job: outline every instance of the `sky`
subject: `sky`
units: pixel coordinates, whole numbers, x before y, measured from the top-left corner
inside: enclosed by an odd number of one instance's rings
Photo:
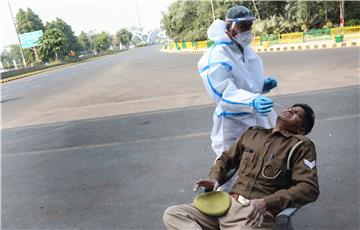
[[[62,19],[71,26],[76,35],[79,35],[81,31],[87,32],[91,31],[100,32],[105,31],[113,34],[122,28],[130,28],[134,26],[139,27],[139,23],[137,11],[139,12],[140,24],[146,31],[160,27],[160,20],[162,16],[161,12],[166,11],[168,7],[174,0],[1,0],[1,23],[0,46],[0,53],[4,46],[18,43],[16,33],[8,4],[9,1],[14,17],[20,8],[26,11],[27,8],[31,8],[41,19],[44,24],[54,20],[58,17]]]

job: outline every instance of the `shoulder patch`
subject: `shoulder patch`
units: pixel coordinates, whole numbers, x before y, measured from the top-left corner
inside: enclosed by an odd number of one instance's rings
[[[315,160],[311,161],[310,161],[306,159],[304,159],[304,161],[305,165],[309,167],[311,169],[313,169],[316,165],[316,161]]]

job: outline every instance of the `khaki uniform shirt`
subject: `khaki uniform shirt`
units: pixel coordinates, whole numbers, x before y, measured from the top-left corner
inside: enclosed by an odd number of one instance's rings
[[[251,127],[231,146],[229,150],[225,151],[212,168],[209,174],[209,178],[217,179],[221,185],[227,180],[226,173],[232,168],[239,167],[237,172],[238,178],[231,192],[239,194],[248,199],[258,199],[263,198],[269,211],[276,215],[283,209],[289,207],[299,207],[305,204],[316,200],[319,194],[319,189],[317,173],[317,169],[315,164],[316,156],[315,145],[306,137],[301,135],[297,135],[284,131],[272,133],[272,129],[266,129],[259,127]],[[293,146],[300,141],[304,142],[296,148],[289,161],[290,170],[287,170],[287,166],[288,156]]]

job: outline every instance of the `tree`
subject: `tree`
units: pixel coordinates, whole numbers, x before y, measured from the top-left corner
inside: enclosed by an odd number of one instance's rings
[[[22,68],[24,64],[23,61],[20,46],[17,44],[13,44],[9,46],[9,51],[5,50],[2,51],[1,56],[1,60],[5,68],[10,68],[14,67],[14,62],[13,64],[14,60],[17,66]],[[27,64],[28,63],[29,64],[35,61],[35,57],[33,52],[29,49],[24,49],[24,56]]]
[[[192,1],[182,1],[178,0],[170,5],[169,10],[168,8],[168,13],[163,14],[162,22],[163,28],[168,36],[176,41],[179,41],[185,38],[185,37],[189,31],[193,31],[195,29],[193,23],[195,20],[197,15],[196,11],[198,2]]]
[[[30,64],[35,62],[36,60],[37,62],[34,51],[33,49],[24,49],[23,51],[25,60],[27,64]],[[20,51],[20,46],[19,49]]]
[[[81,49],[81,47],[78,42],[74,33],[72,30],[71,26],[66,23],[66,22],[59,18],[55,18],[57,19],[49,23],[47,21],[46,26],[46,30],[53,29],[57,29],[62,32],[63,35],[65,40],[63,49],[62,50],[62,54],[64,55],[68,55],[68,54],[71,50],[75,51]]]
[[[114,49],[119,49],[119,46],[120,42],[116,35],[111,35],[111,39],[110,37],[111,41],[111,47]]]
[[[345,10],[345,23],[347,23],[347,21],[353,20],[359,24],[356,25],[359,25],[360,23],[360,2],[358,1],[345,1],[344,12]]]
[[[96,52],[95,48],[96,44],[96,39],[97,33],[93,30],[92,30],[88,32],[87,35],[87,36],[89,40],[90,45],[90,49],[94,52]]]
[[[44,31],[44,26],[42,21],[38,15],[33,12],[29,7],[26,12],[24,10],[20,9],[16,15],[16,23],[17,29],[20,34],[36,31],[40,30]],[[26,52],[24,48],[24,56],[26,56],[25,53],[27,53],[31,56],[35,56],[38,61],[38,52],[36,48],[34,47],[31,51],[26,49]],[[33,52],[33,55],[29,54],[29,52]]]
[[[3,50],[1,53],[0,58],[0,60],[2,64],[4,69],[11,69],[13,65],[12,64],[12,60],[10,56],[10,54],[7,50]]]
[[[88,50],[92,50],[91,45],[89,37],[85,32],[81,31],[80,35],[77,38],[77,40],[79,44],[84,52]]]
[[[125,46],[127,48],[129,47],[132,36],[132,35],[133,34],[126,29],[124,28],[120,30],[116,33],[116,36],[121,45]]]
[[[105,32],[102,32],[96,35],[95,44],[95,50],[98,52],[103,52],[108,49],[109,49],[110,45],[110,38],[109,34]]]
[[[212,4],[208,1],[202,1],[198,3],[197,2],[196,11],[196,15],[194,19],[193,28],[195,28],[191,30],[194,32],[187,33],[188,35],[184,37],[187,40],[205,40],[207,37],[207,30],[208,26],[212,23],[213,19],[211,5]],[[214,2],[215,14],[216,17],[219,18],[226,16],[221,14],[224,13],[218,10],[222,8],[217,6],[216,2]]]
[[[26,13],[24,10],[20,9],[16,15],[16,21],[17,29],[20,34],[35,31],[40,30],[44,30],[44,26],[40,17],[36,14],[29,8],[28,7]]]
[[[247,7],[255,13],[255,5],[261,20],[256,20],[253,27],[256,35],[262,34],[307,31],[316,28],[323,28],[339,24],[339,1],[326,1],[322,0],[312,1],[254,1],[232,0],[213,0],[216,18],[224,20],[227,10],[236,5],[242,5]],[[191,40],[203,40],[207,39],[206,31],[212,22],[212,13],[210,1],[189,1],[177,0],[169,6],[167,12],[163,12],[161,21],[162,27],[166,32],[167,36],[174,41]],[[344,1],[345,15],[345,24],[348,20],[350,25],[358,22],[360,17],[359,9],[360,2],[356,1]]]
[[[23,67],[23,62],[20,46],[18,45],[12,44],[14,45],[10,45],[10,55],[11,59],[15,61],[17,65],[17,66],[22,67]]]
[[[14,68],[13,61],[13,60],[10,54],[7,50],[3,50],[1,53],[1,54],[0,58],[4,69],[9,69]]]
[[[47,29],[40,40],[41,44],[39,48],[40,54],[43,60],[51,60],[53,57],[56,62],[58,60],[62,53],[61,51],[64,49],[66,43],[66,39],[64,33],[63,35],[62,31],[57,28],[50,28],[52,29]]]

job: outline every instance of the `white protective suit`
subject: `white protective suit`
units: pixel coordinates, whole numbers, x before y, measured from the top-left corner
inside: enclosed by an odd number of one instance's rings
[[[265,81],[262,60],[249,46],[244,47],[244,57],[239,49],[226,33],[226,23],[221,20],[217,20],[212,23],[207,32],[209,39],[213,41],[214,45],[202,56],[198,63],[199,72],[212,101],[217,105],[213,117],[213,127],[211,135],[212,145],[213,151],[216,153],[217,157],[221,156],[222,152],[230,147],[243,133],[249,126],[261,126],[267,128],[272,128],[275,124],[277,115],[273,110],[266,116],[261,116],[255,109],[253,105],[253,100],[262,93],[264,81]]]

